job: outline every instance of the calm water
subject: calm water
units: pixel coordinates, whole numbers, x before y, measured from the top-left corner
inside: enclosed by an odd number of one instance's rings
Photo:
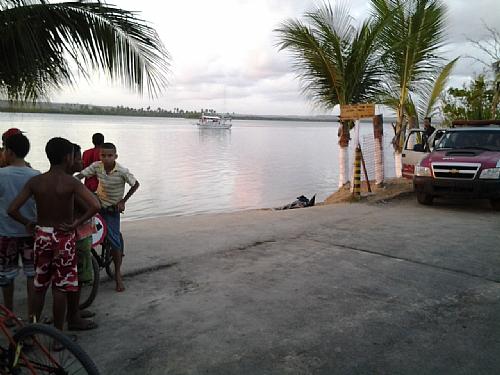
[[[27,132],[33,148],[27,158],[34,168],[45,171],[49,168],[44,151],[45,144],[52,137],[61,136],[81,145],[84,150],[91,147],[91,135],[96,132],[102,132],[107,140],[116,144],[118,151],[118,161],[130,169],[141,183],[141,187],[128,203],[124,219],[129,220],[168,215],[186,215],[211,212],[226,212],[245,209],[281,206],[294,201],[301,193],[309,197],[316,193],[319,202],[337,189],[338,167],[337,125],[328,123],[269,121],[234,121],[232,130],[200,130],[189,120],[180,119],[36,114],[14,114],[0,113],[1,132],[10,127],[17,127]]]

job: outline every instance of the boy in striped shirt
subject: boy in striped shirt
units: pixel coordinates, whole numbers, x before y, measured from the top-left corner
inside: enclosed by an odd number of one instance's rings
[[[120,233],[120,213],[125,210],[125,204],[138,188],[140,184],[129,170],[116,162],[117,156],[115,144],[109,143],[102,143],[100,150],[100,157],[101,161],[95,162],[83,170],[76,176],[79,178],[96,176],[99,182],[96,192],[102,207],[101,214],[106,222],[108,238],[112,245],[112,255],[115,267],[115,271],[116,291],[121,292],[125,290],[121,272],[121,266],[123,254],[123,245]],[[132,186],[125,196],[125,184]]]

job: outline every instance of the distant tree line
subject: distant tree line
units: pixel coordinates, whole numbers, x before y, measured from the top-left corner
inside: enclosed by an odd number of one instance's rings
[[[83,104],[57,103],[42,103],[31,104],[20,102],[0,100],[0,112],[21,113],[42,113],[65,114],[94,115],[136,116],[147,117],[160,117],[198,119],[202,113],[206,115],[215,115],[220,114],[215,109],[203,108],[198,111],[192,110],[185,110],[181,108],[175,108],[168,110],[158,107],[154,109],[149,106],[145,108],[135,108],[123,106],[117,106],[113,107],[107,106],[98,106]],[[331,122],[336,120],[338,116],[288,116],[239,114],[233,113],[228,114],[232,119],[245,120],[297,121]]]
[[[217,112],[213,109],[201,109],[200,111],[190,110],[185,110],[181,108],[175,108],[168,110],[158,107],[156,109],[149,106],[145,108],[135,108],[123,106],[117,106],[113,107],[107,106],[97,106],[82,104],[61,104],[39,103],[35,105],[31,105],[24,103],[11,102],[3,101],[0,105],[0,112],[7,112],[36,113],[78,114],[89,115],[113,115],[134,116],[157,117],[190,118],[199,118],[202,113],[214,116]]]

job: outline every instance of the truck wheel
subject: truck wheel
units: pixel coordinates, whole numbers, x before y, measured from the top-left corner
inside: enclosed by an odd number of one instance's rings
[[[433,201],[433,196],[422,192],[416,192],[417,200],[420,204],[427,205],[432,205]]]
[[[500,199],[492,199],[490,202],[493,209],[497,211],[500,211]]]

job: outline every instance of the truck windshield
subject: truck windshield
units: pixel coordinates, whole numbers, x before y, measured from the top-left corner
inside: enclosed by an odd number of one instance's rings
[[[437,145],[436,149],[475,149],[496,151],[500,151],[500,130],[493,130],[449,131],[444,134]]]

